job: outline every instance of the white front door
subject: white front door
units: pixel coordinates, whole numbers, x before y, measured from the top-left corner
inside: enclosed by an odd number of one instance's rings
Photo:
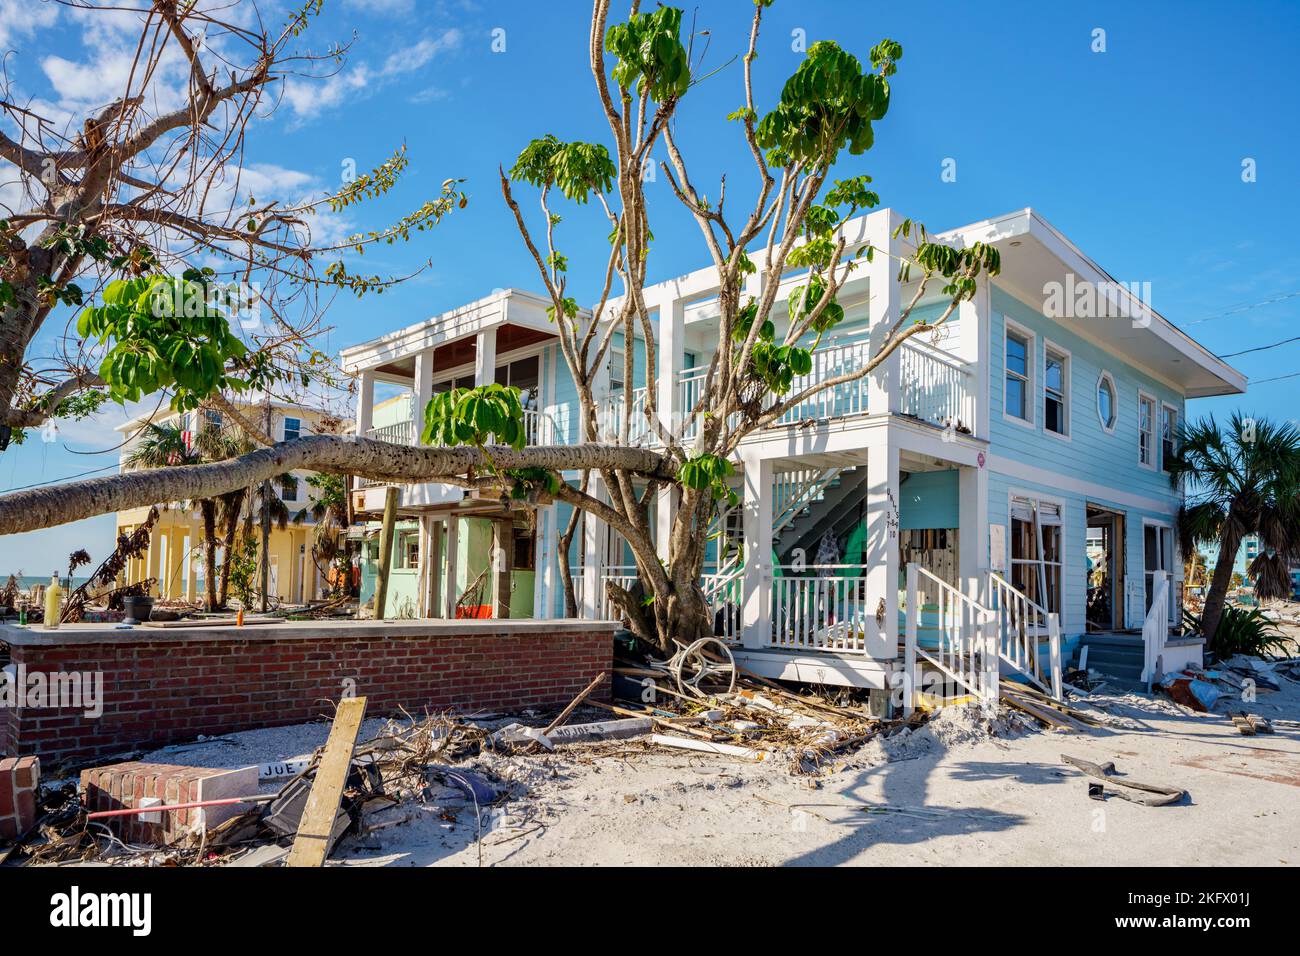
[[[1167,572],[1173,578],[1173,529],[1167,525],[1145,524],[1144,529],[1145,611],[1150,611],[1154,593],[1154,576],[1157,571]],[[1173,619],[1177,602],[1169,600],[1171,623],[1176,623]]]

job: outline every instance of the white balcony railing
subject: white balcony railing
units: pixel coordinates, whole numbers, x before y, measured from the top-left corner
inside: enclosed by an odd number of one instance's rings
[[[818,392],[788,410],[779,420],[778,424],[789,424],[809,420],[823,420],[863,414],[868,411],[868,375],[856,380],[836,385]],[[812,353],[813,367],[807,375],[796,376],[787,395],[794,396],[812,386],[861,369],[868,363],[870,356],[869,343],[865,340],[845,344],[820,347]]]
[[[974,430],[976,418],[974,376],[966,363],[959,357],[933,347],[921,347],[907,342],[900,347],[899,377],[900,383],[899,409],[903,413],[937,425]]]

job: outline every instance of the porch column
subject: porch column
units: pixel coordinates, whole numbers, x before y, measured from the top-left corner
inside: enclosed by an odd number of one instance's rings
[[[991,311],[990,287],[987,277],[982,276],[977,282],[977,289],[973,298],[959,303],[957,315],[958,322],[957,353],[969,363],[971,373],[966,380],[968,389],[961,415],[963,422],[978,437],[987,439],[989,434],[990,357],[989,334]]]
[[[164,532],[156,526],[150,540],[147,555],[147,567],[144,577],[158,579],[154,587],[154,593],[158,595],[161,582],[160,568],[161,554],[163,546],[163,538]]]
[[[970,598],[983,603],[987,584],[987,573],[990,567],[988,502],[989,496],[988,470],[981,467],[963,467],[958,469],[959,479],[959,507],[958,570],[962,591]]]
[[[870,217],[874,227],[870,239],[875,250],[873,261],[865,265],[869,283],[869,318],[870,328],[869,346],[873,356],[886,340],[904,305],[897,273],[898,265],[894,257],[903,251],[902,244],[892,237],[898,217],[891,209]],[[872,414],[896,413],[902,410],[901,400],[900,353],[896,350],[868,375],[868,411]],[[879,216],[879,225],[874,224]]]
[[[412,415],[413,425],[412,444],[420,445],[420,434],[423,428],[424,412],[432,396],[432,374],[434,359],[434,349],[428,348],[416,354],[414,362],[414,375],[412,399]]]
[[[685,350],[684,303],[679,297],[660,302],[658,309],[659,348],[656,389],[659,422],[667,432],[678,435],[683,433],[690,410],[682,404],[679,374],[683,367]],[[656,526],[656,547],[659,557],[666,561],[669,555],[669,540],[679,501],[679,492],[674,486],[667,486],[657,493],[655,518]]]
[[[495,381],[496,358],[496,342],[497,330],[495,326],[481,331],[476,335],[475,364],[475,387],[490,384]]]
[[[510,615],[512,568],[514,530],[512,518],[503,518],[493,521],[493,553],[492,558],[493,602],[493,617],[497,619],[507,619]]]
[[[436,556],[435,551],[436,529],[436,521],[428,515],[420,515],[419,520],[419,541],[418,550],[419,560],[417,578],[417,616],[421,618],[433,617],[432,608],[436,607]]]
[[[867,617],[865,648],[868,657],[878,660],[894,660],[898,655],[899,525],[899,448],[889,429],[878,429],[867,449],[866,545],[865,549]]]
[[[374,370],[362,370],[358,377],[357,432],[358,437],[365,437],[373,425],[373,419],[375,376]]]
[[[167,552],[168,563],[167,580],[167,597],[172,598],[179,598],[183,595],[185,559],[185,530],[177,526],[169,533]]]
[[[456,603],[459,597],[457,582],[457,568],[459,544],[459,517],[450,514],[446,520],[446,531],[443,537],[446,553],[443,588],[445,605],[445,617],[449,619],[455,618]]]
[[[198,539],[197,534],[192,524],[186,535],[184,556],[185,568],[185,600],[191,603],[196,602],[197,588],[197,576],[195,566],[195,557],[193,550]]]
[[[744,569],[742,605],[742,643],[747,648],[761,648],[768,645],[771,637],[772,525],[772,492],[773,460],[747,454],[743,459],[743,513]]]
[[[588,511],[582,514],[583,570],[583,600],[579,612],[584,618],[594,620],[600,618],[600,610],[603,604],[603,590],[602,574],[604,566],[604,545],[606,530],[604,524]],[[600,477],[593,472],[588,483],[588,493],[599,499],[604,500],[603,483]]]

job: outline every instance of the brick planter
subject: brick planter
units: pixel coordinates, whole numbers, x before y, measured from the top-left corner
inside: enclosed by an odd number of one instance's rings
[[[40,777],[40,761],[34,757],[0,759],[0,841],[12,840],[31,829],[35,822],[36,812],[36,794]]]
[[[303,622],[235,627],[155,628],[144,626],[125,631],[99,625],[66,625],[57,631],[0,626],[0,640],[9,644],[13,663],[31,673],[103,674],[102,716],[88,716],[85,706],[0,708],[0,754],[39,754],[47,764],[120,753],[211,735],[302,722],[333,714],[332,702],[347,694],[366,695],[370,715],[448,710],[509,710],[562,706],[612,664],[613,623],[567,620],[525,621]],[[595,697],[608,696],[608,684]]]

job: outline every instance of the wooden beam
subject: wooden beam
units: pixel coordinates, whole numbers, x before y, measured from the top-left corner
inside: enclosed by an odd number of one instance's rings
[[[386,490],[385,505],[379,543],[379,561],[375,601],[374,618],[378,620],[383,619],[392,562],[392,551],[397,504],[400,491],[396,486],[389,485]]]
[[[292,867],[322,867],[332,847],[333,830],[350,767],[358,733],[365,711],[366,697],[341,699],[286,865]]]

